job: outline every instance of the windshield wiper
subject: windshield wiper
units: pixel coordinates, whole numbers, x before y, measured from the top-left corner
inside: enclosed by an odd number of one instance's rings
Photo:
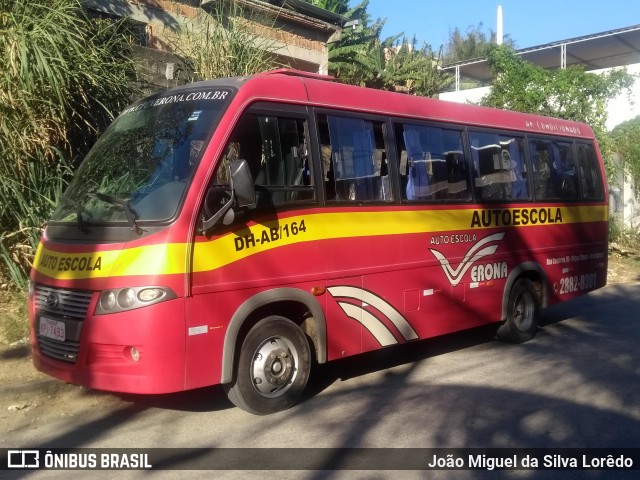
[[[88,231],[85,225],[82,214],[83,208],[79,203],[73,200],[67,198],[63,198],[62,201],[65,204],[69,205],[75,209],[77,224],[80,231],[84,233]]]
[[[117,207],[121,208],[124,212],[128,223],[131,230],[140,236],[144,231],[137,225],[134,212],[129,205],[128,201],[123,200],[117,197],[107,194],[99,192],[89,192],[87,195],[98,199],[104,202],[109,203]]]

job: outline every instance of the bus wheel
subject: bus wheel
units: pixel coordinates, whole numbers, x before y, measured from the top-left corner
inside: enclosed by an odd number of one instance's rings
[[[497,335],[499,339],[511,342],[518,343],[524,342],[531,339],[536,335],[538,326],[539,307],[539,303],[535,288],[532,282],[524,278],[520,278],[514,285],[511,290],[508,301],[506,321],[497,329]]]
[[[303,392],[310,374],[311,357],[309,344],[305,335],[292,321],[279,316],[269,316],[253,326],[243,341],[233,382],[225,387],[230,401],[240,408],[254,414],[263,415],[281,411],[291,407],[297,402]]]

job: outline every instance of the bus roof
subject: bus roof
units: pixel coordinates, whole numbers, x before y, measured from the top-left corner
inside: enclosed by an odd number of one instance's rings
[[[581,138],[594,138],[593,130],[587,124],[583,123],[538,115],[458,103],[343,84],[335,81],[334,77],[289,69],[278,69],[249,76],[211,80],[176,88],[183,89],[198,86],[235,86],[239,91],[235,101],[243,105],[257,101],[286,102],[375,114],[480,127],[488,127],[542,134],[558,135]]]

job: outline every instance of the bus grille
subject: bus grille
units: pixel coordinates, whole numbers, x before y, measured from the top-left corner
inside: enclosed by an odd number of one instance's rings
[[[66,336],[64,341],[57,340],[40,335],[38,329],[38,346],[42,354],[55,359],[69,363],[76,363],[79,351],[81,327],[89,308],[93,293],[89,291],[80,291],[61,289],[40,285],[36,285],[34,294],[37,323],[42,315],[50,319],[65,323],[65,330]]]
[[[38,343],[40,351],[47,356],[61,361],[76,364],[79,351],[79,342],[74,342],[67,340],[63,342],[38,335]]]

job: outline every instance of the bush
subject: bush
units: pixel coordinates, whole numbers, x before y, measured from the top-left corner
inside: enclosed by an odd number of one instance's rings
[[[31,260],[38,242],[40,229],[50,214],[72,173],[72,166],[85,155],[101,131],[113,119],[113,114],[129,103],[134,93],[134,67],[128,41],[125,23],[87,20],[79,0],[32,0],[28,1],[0,0],[0,74],[0,205],[4,206],[0,214],[0,272],[13,286],[24,287]]]
[[[178,71],[190,81],[250,75],[282,66],[276,59],[277,42],[261,35],[261,30],[274,28],[275,19],[265,14],[251,14],[234,1],[232,2],[217,2],[216,8],[208,13],[201,11],[193,18],[181,24],[176,32],[164,32],[172,50],[181,60],[178,66]]]
[[[620,240],[622,233],[620,222],[616,217],[610,217],[609,220],[608,236],[609,242],[617,242]]]
[[[64,157],[59,157],[56,162],[46,162],[42,159],[33,160],[24,165],[21,172],[15,171],[18,167],[13,165],[14,171],[8,170],[12,165],[5,165],[5,173],[0,178],[0,197],[5,205],[9,206],[0,215],[0,225],[12,225],[13,229],[0,231],[0,264],[4,265],[5,275],[12,285],[22,289],[26,286],[26,282],[44,222],[49,218],[66,185],[72,176],[73,170]]]

